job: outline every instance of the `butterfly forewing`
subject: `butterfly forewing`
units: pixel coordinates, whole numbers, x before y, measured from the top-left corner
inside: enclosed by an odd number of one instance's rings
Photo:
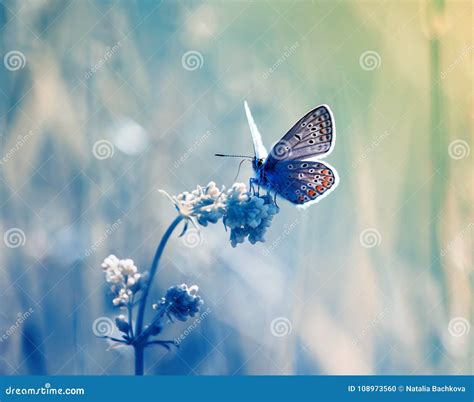
[[[282,139],[275,144],[268,157],[267,163],[268,169],[280,161],[287,160],[302,160],[315,157],[321,157],[327,154],[331,151],[335,134],[335,129],[331,111],[328,106],[322,105],[310,111],[292,127]]]
[[[264,159],[267,157],[268,153],[266,149],[263,144],[261,135],[257,126],[254,120],[250,109],[246,100],[244,104],[246,115],[251,133],[254,146],[255,157],[258,161],[258,159]]]
[[[276,164],[274,169],[266,174],[267,178],[270,183],[271,188],[284,198],[295,204],[300,205],[312,202],[317,202],[319,198],[327,194],[328,191],[337,186],[338,179],[337,175],[333,169],[322,162],[308,161],[281,161]]]

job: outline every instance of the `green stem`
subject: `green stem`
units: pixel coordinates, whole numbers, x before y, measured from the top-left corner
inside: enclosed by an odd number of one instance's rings
[[[174,230],[182,220],[182,216],[178,215],[168,228],[160,242],[156,251],[150,270],[148,280],[143,289],[138,311],[135,329],[135,336],[136,338],[140,336],[143,330],[143,324],[146,307],[147,298],[155,275],[157,271],[162,254],[169,238]],[[143,375],[144,359],[144,344],[140,341],[139,344],[135,344],[135,375]]]

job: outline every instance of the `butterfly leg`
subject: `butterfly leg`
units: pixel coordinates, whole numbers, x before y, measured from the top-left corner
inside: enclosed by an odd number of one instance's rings
[[[253,194],[251,195],[255,195],[255,191],[254,186],[255,178],[250,178],[249,180],[249,184],[250,192]]]
[[[277,203],[277,192],[275,192],[274,197],[274,203],[277,208],[280,209],[279,205]]]
[[[258,197],[260,190],[260,183],[258,179],[254,178],[250,178],[249,183],[250,190],[253,196],[257,195]],[[255,191],[255,187],[254,186],[256,182],[257,184],[257,191]]]

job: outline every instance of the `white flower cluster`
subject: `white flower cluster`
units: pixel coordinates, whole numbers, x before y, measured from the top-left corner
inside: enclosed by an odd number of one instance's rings
[[[129,304],[133,295],[139,288],[142,277],[134,263],[131,259],[120,260],[114,255],[109,255],[101,265],[105,273],[106,279],[107,282],[112,284],[111,288],[115,295],[112,303],[116,306],[124,306]]]
[[[225,209],[225,195],[222,190],[218,188],[214,182],[210,182],[205,188],[199,186],[191,192],[184,192],[175,197],[175,200],[180,213],[186,216],[194,216],[202,226],[207,226],[208,223],[216,223],[223,216]]]
[[[267,194],[262,196],[251,194],[244,183],[236,183],[226,193],[224,188],[219,189],[214,182],[210,182],[205,188],[199,186],[193,192],[185,192],[173,197],[164,192],[172,201],[183,218],[207,227],[208,222],[215,223],[222,218],[225,225],[231,229],[231,243],[233,247],[247,239],[253,244],[264,241],[264,235],[278,209],[271,196]]]

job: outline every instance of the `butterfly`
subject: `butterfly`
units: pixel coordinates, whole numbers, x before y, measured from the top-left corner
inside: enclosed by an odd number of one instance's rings
[[[250,179],[251,186],[256,185],[264,188],[300,207],[305,208],[318,202],[332,192],[337,186],[339,182],[337,171],[327,163],[319,160],[330,154],[334,148],[336,137],[336,130],[334,118],[331,109],[326,105],[321,105],[311,110],[299,120],[272,148],[269,154],[262,143],[262,137],[255,123],[247,102],[245,102],[244,106],[253,141],[255,155],[252,160],[255,177]]]

